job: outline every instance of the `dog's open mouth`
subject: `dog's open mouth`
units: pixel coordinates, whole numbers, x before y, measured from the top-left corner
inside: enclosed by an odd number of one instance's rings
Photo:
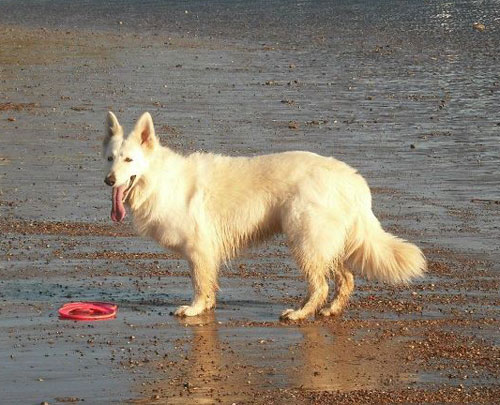
[[[124,202],[126,202],[128,196],[135,183],[136,177],[135,175],[130,177],[129,181],[122,185],[117,187],[113,187],[112,192],[112,204],[111,219],[115,222],[120,222],[124,219],[126,215],[126,211],[124,206]]]

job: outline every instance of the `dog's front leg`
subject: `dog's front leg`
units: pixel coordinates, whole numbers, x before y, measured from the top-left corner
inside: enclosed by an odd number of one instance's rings
[[[175,312],[175,316],[196,316],[207,310],[212,309],[215,305],[215,295],[217,288],[217,265],[210,260],[208,256],[197,253],[190,258],[189,260],[191,271],[191,277],[194,293],[194,297],[191,305],[180,306]]]

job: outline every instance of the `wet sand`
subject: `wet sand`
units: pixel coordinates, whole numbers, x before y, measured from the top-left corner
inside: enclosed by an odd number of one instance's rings
[[[120,27],[91,30],[66,26],[29,27],[5,22],[0,25],[0,339],[0,403],[178,403],[498,403],[500,388],[499,254],[498,119],[497,31],[489,25],[483,33],[461,29],[454,39],[432,43],[435,47],[420,48],[405,32],[399,38],[379,33],[367,43],[353,42],[340,49],[318,36],[305,48],[296,43],[230,38],[231,29],[216,36],[188,34],[177,27],[155,34]],[[305,149],[340,158],[357,167],[373,187],[375,210],[385,228],[422,246],[429,261],[429,276],[408,287],[392,287],[358,279],[351,305],[341,318],[285,324],[276,320],[283,309],[299,305],[305,286],[280,237],[250,250],[221,271],[221,288],[216,313],[179,321],[170,315],[177,305],[189,302],[191,291],[186,262],[148,240],[137,238],[129,224],[115,225],[109,221],[109,191],[103,183],[100,154],[105,111],[112,109],[128,129],[143,110],[150,110],[162,142],[183,153],[199,150],[248,155],[294,149]],[[56,319],[60,304],[76,300],[111,300],[120,306],[117,320],[95,323],[75,323]]]

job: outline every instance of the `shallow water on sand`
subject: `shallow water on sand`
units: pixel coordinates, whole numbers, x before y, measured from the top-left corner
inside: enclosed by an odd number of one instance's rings
[[[186,150],[200,149],[248,154],[294,149],[305,149],[333,155],[358,167],[373,186],[404,190],[414,198],[438,198],[440,204],[458,204],[457,209],[474,211],[499,200],[498,147],[500,140],[498,52],[500,43],[498,2],[364,2],[340,1],[261,2],[227,1],[182,3],[165,1],[92,1],[49,1],[3,2],[0,6],[0,22],[36,26],[146,33],[143,50],[125,49],[117,41],[115,50],[105,46],[75,62],[77,71],[60,72],[63,80],[56,83],[44,83],[52,67],[38,67],[32,73],[32,89],[8,87],[19,95],[25,94],[61,104],[60,98],[74,93],[82,104],[79,114],[83,123],[98,128],[103,118],[97,114],[108,105],[125,110],[119,117],[130,123],[141,110],[149,109],[157,121],[181,125],[184,136],[178,135],[177,144]],[[77,167],[89,159],[88,148],[97,146],[92,136],[76,157],[70,156],[58,139],[51,136],[59,118],[52,124],[37,124],[37,132],[52,161],[66,165],[71,161]],[[92,73],[82,60],[89,56],[99,59],[107,74]],[[180,35],[194,47],[188,50],[169,45],[168,33]],[[490,244],[492,233],[499,237],[498,228],[486,222],[480,224],[486,235],[481,244]],[[82,169],[83,190],[88,194],[89,182],[100,181],[96,174]],[[61,220],[68,218],[68,208],[42,213]],[[76,219],[102,216],[102,211],[70,213]],[[482,21],[488,27],[482,33],[472,29],[472,22]],[[63,184],[75,174],[58,170],[57,176]],[[62,50],[79,57],[80,49],[63,44]],[[72,191],[57,202],[69,208]],[[38,217],[41,213],[30,207],[22,216]],[[288,121],[297,121],[301,128],[292,132],[288,127]],[[43,43],[34,43],[28,52],[43,51]],[[165,46],[147,49],[154,42],[164,42]],[[32,134],[26,141],[29,149],[33,144]],[[62,110],[59,117],[67,120]]]
[[[499,2],[303,1],[189,1],[6,1],[0,2],[0,230],[0,364],[0,394],[11,403],[77,397],[93,403],[159,396],[173,402],[224,400],[260,403],[286,399],[290,404],[319,401],[311,392],[346,392],[360,404],[359,391],[411,393],[409,389],[458,390],[473,396],[480,386],[485,399],[500,371],[494,366],[499,340],[499,171]],[[162,142],[183,153],[198,150],[249,155],[301,148],[336,157],[357,167],[373,188],[374,208],[385,228],[422,246],[430,261],[430,275],[410,288],[395,288],[359,280],[351,305],[341,320],[285,325],[275,321],[283,309],[298,305],[305,286],[280,237],[250,252],[223,270],[217,314],[179,322],[167,314],[190,297],[187,263],[149,241],[134,237],[131,228],[109,223],[110,193],[103,183],[100,154],[103,122],[107,109],[113,109],[127,129],[145,109],[151,112]],[[121,306],[117,321],[92,325],[59,322],[54,316],[60,303],[75,299],[112,300]],[[483,33],[472,29],[474,21],[486,24]],[[89,386],[97,386],[98,395],[88,397]],[[104,374],[113,382],[101,385]],[[364,402],[381,402],[373,395]]]

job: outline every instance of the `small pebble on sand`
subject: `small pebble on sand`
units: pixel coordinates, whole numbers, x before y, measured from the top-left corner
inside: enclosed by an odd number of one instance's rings
[[[480,32],[483,32],[485,29],[486,28],[484,24],[477,22],[476,21],[473,25],[473,29],[474,29]]]

